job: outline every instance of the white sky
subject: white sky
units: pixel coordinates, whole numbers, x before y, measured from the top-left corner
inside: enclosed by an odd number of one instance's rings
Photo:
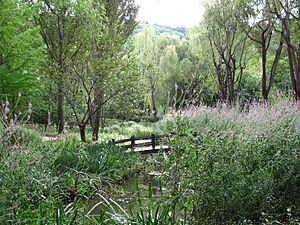
[[[140,7],[138,18],[138,20],[142,21],[146,21],[150,23],[156,23],[162,25],[176,26],[182,27],[180,26],[187,27],[191,27],[198,24],[201,20],[202,16],[204,12],[204,8],[201,4],[201,0],[136,0],[136,2]]]

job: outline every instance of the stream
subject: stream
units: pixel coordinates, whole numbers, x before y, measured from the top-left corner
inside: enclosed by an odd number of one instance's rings
[[[162,171],[161,160],[163,159],[157,155],[148,155],[143,157],[144,166],[138,173],[128,178],[123,182],[119,184],[113,184],[109,185],[109,189],[108,194],[104,193],[102,194],[100,193],[96,194],[96,197],[89,201],[88,208],[92,209],[96,205],[97,205],[93,210],[93,214],[99,213],[105,208],[111,211],[115,211],[120,214],[124,213],[123,210],[128,213],[129,212],[129,208],[133,211],[139,210],[141,206],[137,203],[140,201],[143,207],[146,207],[149,202],[149,187],[151,187],[152,202],[155,202],[163,196],[167,196],[167,189],[161,185],[160,178]],[[98,205],[99,202],[104,202]]]

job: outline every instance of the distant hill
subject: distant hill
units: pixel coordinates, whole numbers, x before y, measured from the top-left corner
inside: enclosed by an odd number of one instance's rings
[[[141,31],[144,27],[150,26],[154,27],[158,35],[164,33],[172,34],[177,35],[181,38],[186,38],[187,28],[183,27],[177,27],[167,26],[156,24],[153,25],[148,23],[149,22],[139,22],[139,23],[136,28],[135,33],[137,33]]]

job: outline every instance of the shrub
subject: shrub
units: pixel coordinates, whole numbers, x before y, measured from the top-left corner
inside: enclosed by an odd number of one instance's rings
[[[40,143],[41,141],[41,136],[38,132],[33,129],[30,129],[22,127],[17,127],[15,131],[15,135],[17,140],[18,140],[19,144],[33,144]]]
[[[239,112],[238,107],[232,109],[226,105],[221,105],[216,108],[204,107],[191,107],[176,117],[171,117],[162,123],[165,130],[186,133],[185,137],[180,136],[174,137],[170,143],[172,153],[168,155],[166,165],[168,169],[165,177],[175,196],[190,207],[190,217],[192,222],[213,223],[222,224],[232,222],[240,223],[245,220],[249,220],[253,222],[265,222],[265,219],[286,221],[292,218],[299,218],[300,214],[299,208],[300,196],[298,189],[300,185],[300,162],[299,158],[300,144],[300,103],[281,102],[280,104],[268,105],[255,103],[248,106],[247,112]],[[192,132],[197,132],[197,136],[192,135]]]

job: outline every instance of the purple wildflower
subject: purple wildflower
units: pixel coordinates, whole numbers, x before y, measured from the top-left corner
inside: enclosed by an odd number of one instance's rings
[[[5,107],[4,113],[7,114],[11,111],[10,110],[8,107]]]

